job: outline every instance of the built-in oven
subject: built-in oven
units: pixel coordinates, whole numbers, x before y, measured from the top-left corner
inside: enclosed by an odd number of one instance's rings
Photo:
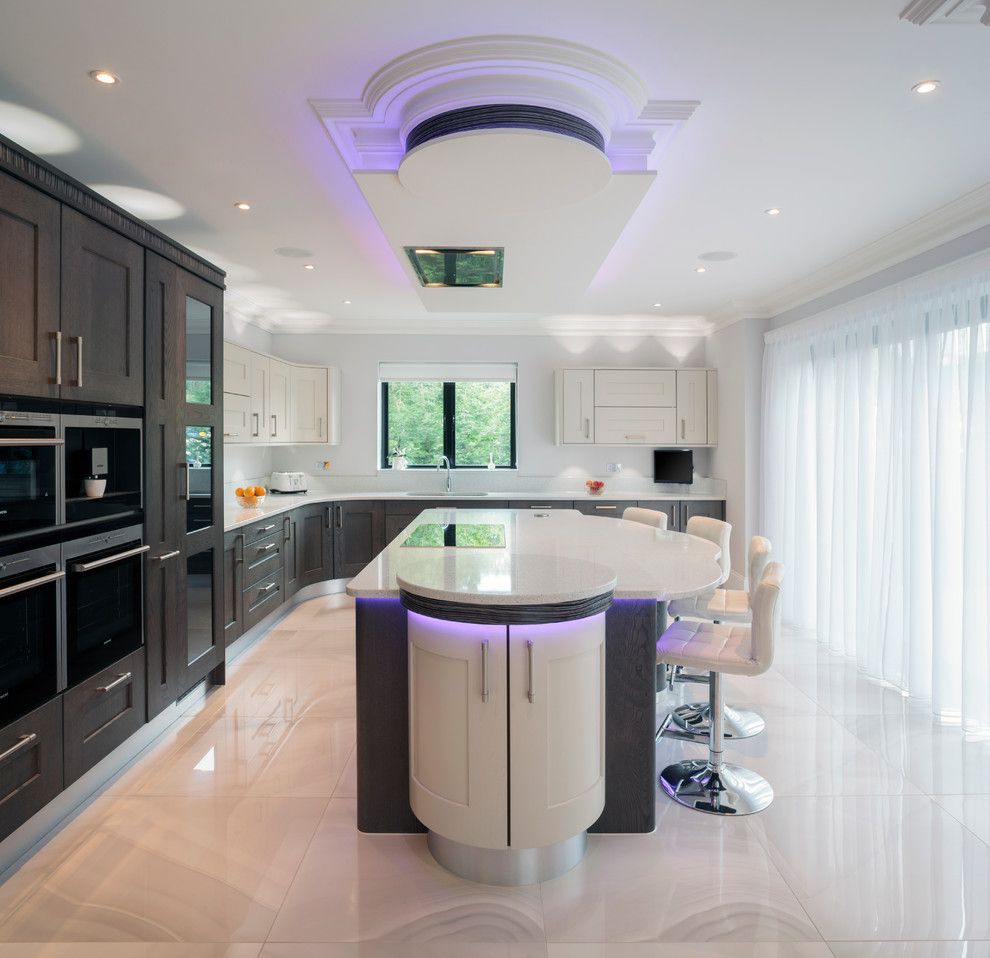
[[[55,545],[0,557],[0,727],[51,700],[64,686],[64,665],[61,638],[62,631],[64,574],[59,545]]]
[[[62,520],[61,469],[63,439],[59,432],[59,415],[53,412],[33,411],[28,408],[7,408],[18,403],[2,403],[0,407],[0,539],[32,533],[56,526]]]
[[[63,414],[61,420],[64,447],[65,521],[68,525],[131,516],[138,520],[142,514],[142,422],[140,418],[112,415],[85,415]]]
[[[142,526],[134,526],[63,543],[62,552],[66,576],[66,663],[67,683],[70,688],[143,645],[143,556],[151,547],[142,543]]]

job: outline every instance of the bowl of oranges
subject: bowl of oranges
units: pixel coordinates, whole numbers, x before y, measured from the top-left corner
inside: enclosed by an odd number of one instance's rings
[[[235,490],[235,496],[238,502],[242,507],[249,508],[260,506],[264,501],[267,494],[265,486],[255,485],[254,486],[238,487]]]

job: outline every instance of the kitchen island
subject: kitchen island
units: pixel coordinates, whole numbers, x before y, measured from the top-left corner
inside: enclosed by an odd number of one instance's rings
[[[574,866],[584,852],[585,831],[639,833],[655,828],[655,642],[665,602],[710,588],[720,579],[717,547],[693,537],[575,511],[430,509],[422,513],[346,587],[356,600],[358,828],[366,832],[430,832],[430,849],[444,865],[468,877],[501,883],[540,880]]]

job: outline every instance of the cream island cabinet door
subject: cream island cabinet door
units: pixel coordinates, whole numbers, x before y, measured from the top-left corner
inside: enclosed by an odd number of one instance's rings
[[[507,843],[506,630],[504,625],[477,625],[435,620],[408,613],[410,768],[410,801],[413,812],[427,828],[454,841],[483,848],[505,848]]]
[[[510,790],[510,841],[513,848],[537,847],[563,841],[587,829],[601,816],[605,800],[605,617],[603,613],[580,620],[549,625],[512,625],[509,629],[509,747],[511,767]]]

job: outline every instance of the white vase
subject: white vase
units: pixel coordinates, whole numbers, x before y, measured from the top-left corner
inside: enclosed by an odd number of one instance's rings
[[[90,498],[102,498],[105,492],[107,480],[96,478],[94,479],[88,478],[84,480],[84,491],[86,496]]]

